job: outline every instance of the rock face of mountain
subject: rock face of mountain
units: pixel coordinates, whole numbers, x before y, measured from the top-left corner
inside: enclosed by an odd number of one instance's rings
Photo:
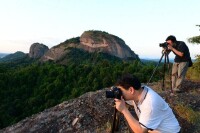
[[[42,57],[49,49],[46,45],[38,43],[35,43],[31,45],[29,53],[29,57],[37,59],[38,58]]]
[[[56,106],[34,115],[19,122],[18,123],[4,129],[0,130],[0,132],[11,133],[67,133],[83,133],[104,132],[108,132],[111,128],[112,123],[113,107],[113,99],[107,99],[105,96],[105,90],[106,89],[95,92],[89,92],[76,99],[72,100],[66,101]],[[123,120],[122,119],[121,126],[124,128],[120,128],[121,132],[125,132],[127,129]]]
[[[120,58],[127,58],[129,57],[137,59],[138,58],[136,54],[128,47],[122,39],[116,36],[109,34],[105,32],[93,31],[87,31],[83,33],[80,38],[80,43],[85,46],[84,49],[90,52],[94,52],[95,51],[108,53],[112,55],[116,56]]]
[[[55,61],[59,60],[65,56],[69,51],[69,48],[76,48],[81,49],[88,52],[100,52],[105,53],[118,57],[122,59],[130,59],[128,58],[135,59],[139,59],[138,55],[135,54],[125,43],[122,39],[116,36],[109,34],[105,32],[99,31],[85,31],[80,37],[72,38],[50,49],[42,58],[43,61],[49,60],[53,60]]]

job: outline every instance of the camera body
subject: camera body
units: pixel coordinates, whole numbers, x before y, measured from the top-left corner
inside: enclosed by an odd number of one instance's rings
[[[165,48],[163,49],[168,49],[168,45],[170,45],[166,42],[162,43],[160,43],[159,46]]]
[[[114,86],[112,86],[111,89],[112,90],[106,91],[106,98],[116,98],[120,100],[121,100],[122,92],[118,87]]]

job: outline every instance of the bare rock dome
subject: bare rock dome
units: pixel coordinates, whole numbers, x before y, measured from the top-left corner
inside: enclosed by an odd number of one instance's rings
[[[30,48],[29,55],[31,58],[39,58],[43,56],[49,49],[46,45],[38,43],[33,43],[35,44],[32,44]]]

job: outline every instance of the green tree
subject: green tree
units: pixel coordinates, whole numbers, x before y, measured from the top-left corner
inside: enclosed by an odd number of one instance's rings
[[[196,57],[195,62],[194,62],[192,67],[190,68],[189,69],[187,73],[187,78],[193,79],[196,80],[200,80],[200,74],[199,76],[200,70],[200,55],[196,55]],[[200,43],[200,34],[199,36],[195,36],[188,39],[188,43],[189,42],[193,44],[199,45]],[[199,26],[198,24],[197,26]]]
[[[195,36],[190,38],[189,37],[188,42],[189,42],[193,44],[198,44],[196,45],[200,44],[200,36]]]

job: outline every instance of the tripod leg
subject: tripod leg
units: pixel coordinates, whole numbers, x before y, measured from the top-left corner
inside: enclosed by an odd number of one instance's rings
[[[112,133],[114,133],[116,131],[118,131],[119,121],[119,114],[116,108],[114,110],[113,122],[112,125],[112,131],[111,129]]]
[[[115,126],[116,116],[116,111],[117,111],[115,107],[114,112],[113,120],[112,127],[112,132],[110,133],[114,133]]]
[[[171,93],[173,93],[172,86],[172,75],[170,67],[169,58],[168,53],[167,55],[167,61],[169,73],[170,85],[170,89]]]
[[[163,79],[162,86],[162,90],[165,90],[165,76],[166,62],[167,57],[166,53],[164,53],[165,57],[164,60],[163,73]]]
[[[160,63],[161,62],[164,55],[164,53],[163,53],[157,65],[154,69],[152,74],[147,84],[147,86],[150,82],[152,78],[158,67]]]
[[[118,131],[119,130],[120,118],[120,112],[117,111],[116,116],[116,122],[115,127],[115,131]]]

